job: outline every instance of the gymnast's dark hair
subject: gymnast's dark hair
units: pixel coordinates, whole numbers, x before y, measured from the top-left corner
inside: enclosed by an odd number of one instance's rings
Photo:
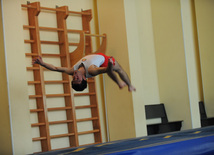
[[[77,91],[83,91],[86,87],[87,89],[87,81],[83,79],[81,84],[74,84],[73,81],[71,82],[72,86],[73,89]]]

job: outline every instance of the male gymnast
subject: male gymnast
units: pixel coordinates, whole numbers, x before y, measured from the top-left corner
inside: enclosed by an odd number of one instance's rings
[[[107,56],[105,54],[101,53],[95,53],[97,54],[92,54],[85,56],[75,64],[72,68],[60,67],[55,67],[54,65],[46,63],[43,61],[41,56],[40,56],[35,59],[33,59],[32,64],[38,64],[52,71],[55,71],[65,73],[72,76],[73,77],[72,84],[72,88],[77,91],[83,91],[86,87],[87,89],[87,78],[93,77],[100,74],[107,73],[110,78],[118,85],[120,89],[125,88],[123,87],[128,86],[128,91],[133,92],[131,91],[136,91],[136,88],[132,85],[128,76],[121,66],[120,65],[113,57]],[[114,72],[118,73],[119,76],[121,80],[120,81]]]

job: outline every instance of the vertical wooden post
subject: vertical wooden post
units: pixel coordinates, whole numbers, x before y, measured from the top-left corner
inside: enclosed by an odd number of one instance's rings
[[[90,22],[92,18],[92,15],[84,15],[83,13],[82,18],[82,24],[83,30],[89,32],[87,33],[91,33],[90,26]],[[86,35],[85,42],[87,45],[85,48],[85,55],[91,54],[92,52],[92,48],[91,37],[87,36]],[[90,10],[85,10],[81,12],[88,13],[92,14],[92,11]]]
[[[94,134],[95,143],[99,142],[100,144],[102,141],[100,123],[99,113],[97,97],[96,90],[96,84],[94,78],[91,78],[93,82],[88,83],[89,93],[95,93],[95,95],[90,95],[90,104],[92,105],[96,105],[96,107],[92,108],[91,109],[92,117],[96,117],[98,118],[97,120],[93,120],[93,128],[94,130],[98,129],[100,131],[95,133]],[[88,32],[91,33],[90,28],[90,22],[92,18],[92,10],[86,10],[85,11],[81,11],[85,13],[90,13],[91,15],[82,15],[82,24],[83,30]],[[85,52],[86,54],[87,55],[92,53],[92,43],[91,38],[90,36],[86,36],[85,40],[86,42]]]
[[[49,151],[51,150],[50,139],[49,130],[48,115],[47,115],[46,98],[44,85],[44,81],[43,68],[37,64],[34,64],[34,67],[39,67],[39,70],[33,70],[34,76],[34,81],[38,81],[41,83],[35,84],[35,89],[36,95],[39,95],[36,98],[37,109],[43,109],[43,111],[37,113],[38,115],[38,122],[41,123],[45,123],[45,125],[43,125],[39,126],[40,134],[40,138],[37,138],[41,140],[42,151]],[[31,43],[31,53],[35,53],[40,56],[41,56],[41,45],[39,31],[38,16],[40,12],[40,5],[41,4],[38,2],[27,4],[36,8],[33,8],[29,7],[28,10],[28,15],[29,25],[34,27],[36,28],[32,29],[29,30],[30,34],[30,40],[33,40],[33,43]]]
[[[74,133],[74,135],[70,136],[69,135],[70,146],[73,147],[79,146],[78,140],[77,127],[75,112],[74,99],[73,91],[72,91],[70,83],[71,81],[70,76],[66,74],[62,74],[63,81],[64,80],[69,81],[69,83],[64,83],[63,85],[65,94],[71,94],[71,96],[65,96],[65,106],[68,107],[72,107],[71,111],[70,109],[66,110],[67,120],[72,120],[72,122],[67,123],[68,127],[68,132],[70,133]],[[68,7],[66,6],[62,6],[64,7],[59,7],[56,9],[64,10],[64,12],[57,11],[56,16],[57,14],[57,22],[58,28],[60,28],[64,30],[62,31],[58,31],[58,36],[60,44],[60,54],[64,56],[62,57],[61,58],[61,66],[64,67],[71,67],[70,64],[69,46],[67,32],[66,20],[68,16]]]

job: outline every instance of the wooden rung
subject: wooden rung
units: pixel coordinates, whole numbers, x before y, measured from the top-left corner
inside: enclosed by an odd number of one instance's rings
[[[71,14],[75,14],[86,15],[91,15],[91,13],[80,12],[72,11],[67,11]]]
[[[61,97],[70,96],[70,94],[47,94],[46,97]]]
[[[35,26],[25,25],[23,25],[23,28],[26,29],[35,29]]]
[[[46,110],[51,111],[64,110],[68,110],[73,108],[71,107],[57,107],[53,108],[49,108]]]
[[[69,81],[64,81],[66,80],[62,81],[45,81],[45,84],[58,84],[69,83]]]
[[[44,41],[44,40],[40,42],[43,44],[53,44],[57,45],[64,44],[56,41]]]
[[[27,70],[39,70],[41,68],[37,67],[27,67]]]
[[[49,57],[47,56],[54,57],[63,57],[66,55],[56,54],[42,53],[42,56],[46,56]],[[37,53],[25,53],[26,56],[39,56],[39,54]]]
[[[96,37],[107,37],[105,35],[95,34],[85,34],[85,36]]]
[[[99,132],[101,131],[98,129],[94,130],[81,132],[78,132],[78,135],[87,134]]]
[[[30,99],[35,98],[41,98],[43,96],[41,95],[29,95],[29,97]]]
[[[36,41],[32,40],[24,40],[25,43],[34,43]]]
[[[63,10],[55,8],[44,7],[40,7],[42,11],[43,10],[46,10],[60,12],[65,12],[65,10]],[[91,13],[80,12],[74,11],[68,11],[68,13],[73,14],[87,15],[91,15]],[[29,5],[22,4],[21,6],[23,7],[37,9],[37,7]]]
[[[64,30],[60,28],[56,28],[46,27],[39,27],[40,30],[44,30],[53,31],[64,31]]]
[[[25,53],[26,56],[38,56],[38,53]]]
[[[70,133],[66,134],[54,135],[50,136],[50,138],[58,138],[63,137],[74,136],[74,133]]]
[[[37,84],[41,84],[41,81],[28,81],[28,85]]]
[[[41,9],[46,10],[60,12],[65,12],[65,10],[62,10],[55,8],[42,7],[41,8]]]
[[[63,44],[63,42],[51,41],[43,41],[45,40],[41,41],[41,44],[52,44],[59,45]],[[26,40],[23,42],[28,43],[35,43],[35,41],[33,40]],[[70,43],[75,45],[72,46],[77,46],[80,44],[78,43]]]
[[[91,118],[78,119],[75,121],[80,122],[87,121],[98,120],[98,117],[95,117]]]
[[[79,43],[69,43],[69,46],[79,46]],[[88,46],[90,44],[86,43],[85,42],[85,46]]]
[[[87,96],[96,95],[96,93],[78,93],[74,94],[74,96]]]
[[[64,57],[66,55],[58,54],[53,54],[43,53],[42,56],[51,57]]]
[[[35,141],[46,140],[48,138],[44,137],[36,137],[38,138],[34,138],[31,140]]]
[[[22,4],[21,6],[24,7],[30,8],[37,9],[37,7],[29,5]]]
[[[87,82],[90,83],[94,83],[96,81],[93,79],[88,79]]]
[[[83,33],[81,32],[89,33],[89,31],[80,30],[68,29],[67,32],[74,33]]]
[[[64,10],[57,9],[45,7],[40,7],[40,9],[52,11],[65,12]],[[37,7],[29,5],[22,4],[21,6],[24,7],[28,8],[37,9]]]
[[[78,46],[80,44],[78,43],[69,43],[69,46]]]
[[[83,106],[76,106],[75,109],[79,109],[90,108],[96,108],[98,106],[96,105],[87,105]]]
[[[74,120],[63,120],[61,121],[55,121],[49,122],[50,125],[57,124],[70,123],[74,122],[72,121]]]
[[[41,109],[31,109],[30,111],[31,113],[36,112],[43,112],[45,110]]]
[[[32,127],[45,126],[45,123],[33,123],[35,124],[31,124],[31,128]]]

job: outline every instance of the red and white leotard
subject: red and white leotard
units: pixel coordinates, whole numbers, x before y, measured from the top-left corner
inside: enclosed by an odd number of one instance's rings
[[[110,56],[105,56],[107,55],[100,53],[96,53],[98,54],[94,54],[88,55],[79,60],[74,66],[74,70],[78,70],[79,66],[83,63],[84,66],[86,71],[86,78],[87,78],[94,77],[88,73],[88,68],[92,65],[94,65],[98,67],[107,67],[108,65],[108,58],[109,60]],[[113,62],[115,62],[115,59],[112,57]]]

